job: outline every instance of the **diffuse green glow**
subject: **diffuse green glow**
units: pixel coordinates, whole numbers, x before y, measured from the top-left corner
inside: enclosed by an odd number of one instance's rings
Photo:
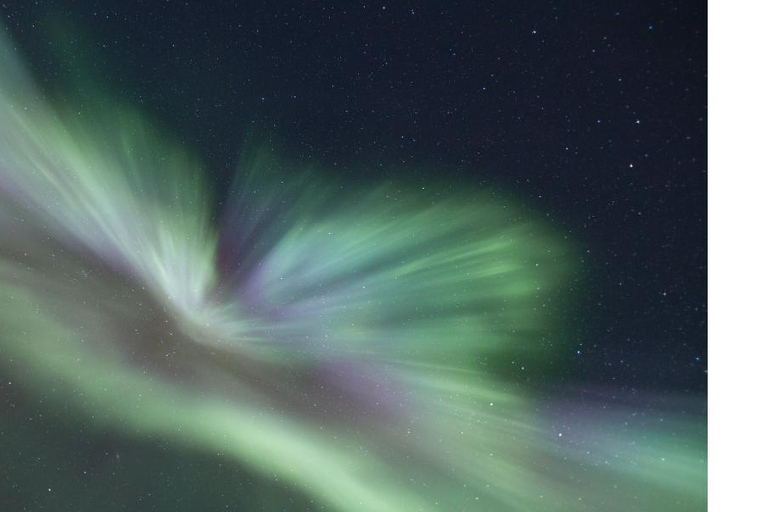
[[[37,93],[6,41],[0,41],[0,310],[2,365],[30,394],[63,388],[72,405],[96,423],[129,436],[161,436],[172,442],[226,455],[258,474],[273,475],[338,511],[496,510],[700,510],[705,505],[706,453],[701,425],[678,417],[662,426],[626,428],[621,419],[585,407],[582,415],[591,418],[564,438],[551,430],[555,419],[542,411],[543,399],[525,381],[524,362],[552,358],[552,348],[540,341],[551,327],[548,312],[568,271],[568,247],[539,221],[523,220],[525,211],[476,191],[441,189],[429,192],[386,184],[364,192],[344,190],[313,177],[289,174],[264,153],[244,163],[218,229],[214,227],[204,179],[193,160],[160,139],[139,116],[118,110],[85,116],[57,114]],[[518,378],[508,383],[487,371],[493,357],[513,357]]]

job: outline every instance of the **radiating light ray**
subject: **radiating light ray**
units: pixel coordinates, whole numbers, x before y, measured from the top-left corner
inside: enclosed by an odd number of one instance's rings
[[[428,192],[401,183],[351,190],[315,174],[294,173],[264,151],[244,160],[219,222],[215,224],[204,176],[194,160],[167,142],[138,115],[119,108],[84,113],[57,111],[38,93],[8,41],[0,40],[0,342],[4,356],[1,367],[33,394],[55,387],[97,428],[109,428],[128,436],[160,436],[177,444],[226,455],[255,473],[286,479],[301,493],[340,511],[481,510],[616,510],[700,510],[705,502],[706,458],[701,421],[675,417],[663,425],[627,425],[593,403],[581,404],[565,441],[552,430],[553,414],[542,412],[545,407],[568,408],[526,384],[525,364],[555,358],[557,347],[541,340],[552,328],[550,315],[569,272],[569,250],[562,237],[520,207],[493,198],[488,193],[436,185]],[[489,369],[502,358],[519,378],[503,380]],[[616,411],[630,415],[632,404],[617,404]]]

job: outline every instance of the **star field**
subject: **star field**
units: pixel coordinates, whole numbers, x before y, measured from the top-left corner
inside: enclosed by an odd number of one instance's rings
[[[580,5],[565,2],[376,4],[43,1],[0,3],[0,418],[0,508],[12,510],[609,510],[699,510],[706,505],[707,271],[706,240],[706,3],[669,2]]]

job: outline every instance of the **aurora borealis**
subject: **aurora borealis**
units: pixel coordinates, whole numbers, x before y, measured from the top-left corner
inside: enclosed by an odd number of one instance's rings
[[[501,511],[697,511],[706,508],[706,421],[700,396],[566,382],[543,383],[538,376],[567,373],[568,330],[559,313],[578,310],[577,242],[559,231],[557,225],[522,202],[448,177],[422,185],[406,178],[350,185],[318,169],[296,169],[269,148],[246,149],[225,198],[216,196],[203,162],[138,108],[95,90],[86,107],[46,99],[9,38],[0,41],[0,376],[26,404],[24,416],[5,404],[0,425],[4,439],[24,439],[30,415],[45,416],[49,431],[75,429],[84,436],[106,435],[126,443],[159,442],[175,452],[215,457],[219,465],[238,467],[255,483],[239,487],[238,510],[313,510],[388,512],[454,510]],[[57,484],[25,481],[23,496],[0,496],[18,510],[49,510],[57,504]],[[68,496],[65,510],[98,510],[109,485],[99,480],[92,489]],[[139,497],[126,493],[114,501],[129,510],[145,510]],[[41,494],[36,505],[21,505],[24,496]],[[169,500],[150,509],[175,510]],[[6,465],[6,479],[18,471]],[[280,490],[258,482],[279,482]],[[188,502],[177,510],[195,510]]]

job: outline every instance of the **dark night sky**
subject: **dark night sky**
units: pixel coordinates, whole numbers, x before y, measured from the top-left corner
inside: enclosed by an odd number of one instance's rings
[[[2,2],[2,19],[29,59],[37,76],[53,91],[60,87],[68,55],[51,36],[52,31],[78,38],[76,61],[86,55],[100,81],[117,95],[141,107],[201,155],[223,191],[247,137],[269,142],[288,158],[324,168],[355,184],[415,175],[426,181],[454,171],[465,181],[484,184],[498,194],[519,198],[544,214],[578,246],[581,262],[573,292],[579,305],[568,316],[569,377],[591,382],[610,381],[629,388],[662,388],[666,391],[700,391],[706,388],[706,2],[399,2],[354,3],[286,2],[148,2]]]

